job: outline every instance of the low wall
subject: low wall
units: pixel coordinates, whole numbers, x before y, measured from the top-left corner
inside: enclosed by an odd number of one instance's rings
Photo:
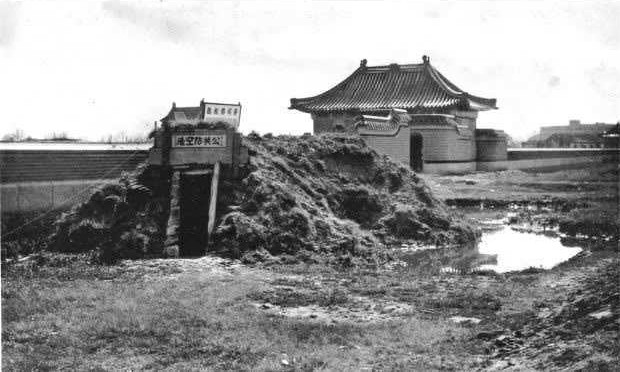
[[[592,157],[604,157],[617,158],[620,153],[620,148],[511,148],[507,150],[507,159],[510,160],[540,159],[559,158],[569,158]]]
[[[60,150],[56,149],[46,150],[0,149],[0,184],[14,183],[56,181],[118,178],[122,172],[134,170],[137,165],[147,160],[148,152],[142,149],[134,150],[93,150],[86,148],[82,150]]]
[[[131,171],[147,159],[148,152],[142,146],[129,149],[122,146],[116,149],[104,149],[86,144],[70,144],[73,146],[47,146],[39,144],[18,144],[21,147],[0,149],[0,212],[7,212],[58,209],[83,201],[88,197],[94,187],[118,179],[123,172]],[[31,148],[22,148],[27,145],[31,145]]]
[[[117,179],[101,179],[97,180],[79,180],[17,183],[0,184],[0,212],[18,212],[38,210],[49,210],[65,208],[77,203],[85,201],[92,193],[93,189],[106,183],[117,181]]]
[[[430,163],[435,162],[453,162],[474,161],[476,150],[474,138],[471,135],[467,136],[461,135],[454,127],[446,126],[424,126],[419,125],[411,127],[411,133],[420,133],[423,138],[423,146],[422,148],[423,158]]]
[[[592,164],[597,164],[609,162],[614,162],[618,163],[620,156],[620,149],[508,149],[508,160],[504,161],[478,162],[477,170],[482,171],[509,170],[541,170],[564,169]]]
[[[458,173],[468,173],[476,171],[477,167],[477,162],[441,162],[439,163],[425,163],[423,169],[423,173],[441,174]]]
[[[522,170],[542,170],[567,169],[586,166],[589,164],[598,164],[610,162],[615,162],[617,165],[620,161],[620,149],[526,149],[508,149],[507,160],[468,162],[469,163],[454,162],[424,163],[424,173],[434,173],[438,174],[455,173],[467,173],[477,171]]]
[[[570,158],[557,158],[529,159],[509,161],[487,162],[479,162],[477,169],[479,171],[515,170],[534,170],[567,169],[578,166],[584,166],[590,164],[599,164],[604,162],[602,158],[598,157],[574,157]]]
[[[502,136],[478,135],[476,137],[476,155],[477,161],[502,161],[507,160],[507,144],[506,137]]]
[[[360,137],[363,138],[367,145],[377,151],[378,153],[388,155],[393,160],[410,166],[410,132],[408,127],[398,127],[396,133],[392,134],[383,134],[379,132],[360,133]]]

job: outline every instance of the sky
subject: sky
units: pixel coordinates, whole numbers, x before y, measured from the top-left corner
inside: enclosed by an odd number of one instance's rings
[[[240,131],[281,134],[299,134],[312,131],[311,115],[288,109],[290,99],[315,95],[329,89],[349,75],[365,57],[369,66],[393,63],[421,63],[421,55],[429,55],[431,64],[460,88],[476,95],[497,99],[499,109],[480,113],[477,127],[501,129],[517,139],[525,139],[543,125],[567,124],[569,120],[616,123],[620,118],[620,1],[274,1],[106,1],[0,1],[0,103],[2,110],[0,135],[20,129],[34,138],[64,131],[71,136],[94,141],[111,134],[143,135],[151,131],[154,122],[167,114],[173,101],[179,106],[197,106],[200,100],[243,104]]]

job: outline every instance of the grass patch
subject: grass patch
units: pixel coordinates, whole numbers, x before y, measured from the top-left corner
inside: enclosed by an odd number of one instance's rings
[[[301,290],[293,288],[281,288],[277,287],[263,292],[254,293],[250,294],[249,298],[255,301],[266,303],[270,303],[278,306],[287,307],[296,307],[301,306],[316,305],[324,307],[343,305],[349,301],[347,293],[340,289],[326,289],[315,291]]]
[[[8,370],[41,369],[114,370],[118,369],[225,370],[359,370],[366,367],[385,369],[415,366],[436,369],[445,363],[434,358],[411,359],[410,352],[425,355],[443,355],[448,359],[453,358],[449,350],[454,341],[468,338],[468,331],[447,323],[411,319],[364,325],[345,322],[330,324],[274,316],[255,308],[251,303],[253,298],[294,306],[305,304],[334,305],[348,301],[347,295],[341,291],[326,289],[311,294],[303,289],[291,291],[280,289],[270,293],[259,278],[246,274],[221,277],[206,270],[196,273],[135,277],[129,272],[119,272],[110,280],[80,277],[77,273],[74,280],[59,281],[48,275],[45,269],[25,280],[10,275],[3,277],[3,367]],[[72,266],[79,271],[79,265]]]

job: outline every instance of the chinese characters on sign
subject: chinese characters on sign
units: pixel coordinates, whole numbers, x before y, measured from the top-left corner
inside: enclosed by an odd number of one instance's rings
[[[175,147],[226,147],[226,135],[174,135],[172,139],[172,146]]]

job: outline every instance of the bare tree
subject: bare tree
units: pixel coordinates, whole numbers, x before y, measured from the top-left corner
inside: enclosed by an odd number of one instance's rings
[[[109,143],[145,143],[149,141],[148,136],[143,134],[134,134],[132,135],[128,134],[124,131],[121,131],[115,134],[111,134],[101,137],[100,142]]]
[[[51,132],[53,133],[47,135],[44,139],[44,140],[55,141],[78,141],[78,139],[72,138],[68,136],[67,132]]]
[[[8,134],[6,134],[2,137],[2,141],[13,142],[19,142],[24,140],[25,138],[25,134],[23,130],[18,129],[13,132]]]

